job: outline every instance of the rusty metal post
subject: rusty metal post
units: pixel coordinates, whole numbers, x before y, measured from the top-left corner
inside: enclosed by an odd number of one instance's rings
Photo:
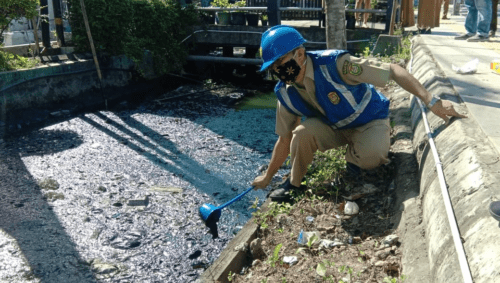
[[[60,0],[52,0],[53,7],[54,11],[54,16],[57,39],[59,47],[64,47],[65,45],[64,33],[62,15],[61,7],[61,3]]]

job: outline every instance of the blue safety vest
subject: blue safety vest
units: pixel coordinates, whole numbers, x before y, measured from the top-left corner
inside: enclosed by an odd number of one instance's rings
[[[325,112],[325,116],[308,104],[299,94],[295,87],[286,88],[286,84],[280,80],[275,87],[275,92],[281,104],[287,108],[290,112],[298,116],[313,117],[321,117],[325,123],[337,129],[354,128],[365,124],[373,120],[387,118],[389,113],[389,100],[375,89],[373,85],[365,83],[352,86],[343,82],[338,73],[336,64],[337,58],[348,52],[344,50],[326,50],[322,51],[317,51],[307,52],[313,63],[315,84],[316,88],[316,99]]]

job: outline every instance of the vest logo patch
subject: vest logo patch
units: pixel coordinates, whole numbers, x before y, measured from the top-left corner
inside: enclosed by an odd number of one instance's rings
[[[330,92],[328,95],[329,100],[333,103],[332,104],[336,105],[340,103],[340,99],[339,95],[335,92]]]
[[[344,75],[349,74],[356,76],[358,76],[362,74],[362,68],[359,64],[353,63],[348,60],[346,60],[343,65],[342,72]]]

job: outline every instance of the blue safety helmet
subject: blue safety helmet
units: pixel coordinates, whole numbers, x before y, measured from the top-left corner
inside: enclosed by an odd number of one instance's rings
[[[307,41],[302,37],[302,36],[296,29],[290,26],[284,25],[278,25],[272,27],[265,32],[262,36],[261,43],[262,57],[264,62],[260,70],[261,72],[266,69],[279,58],[303,44]]]

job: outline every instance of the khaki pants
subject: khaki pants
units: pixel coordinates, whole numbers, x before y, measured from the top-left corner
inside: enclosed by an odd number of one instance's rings
[[[307,172],[307,166],[312,162],[314,153],[318,150],[322,151],[347,145],[346,160],[358,166],[363,169],[372,169],[389,162],[388,154],[390,147],[390,129],[389,119],[375,120],[365,125],[352,129],[334,130],[317,118],[309,118],[304,121],[293,131],[293,135],[291,143],[291,184],[298,187]]]

